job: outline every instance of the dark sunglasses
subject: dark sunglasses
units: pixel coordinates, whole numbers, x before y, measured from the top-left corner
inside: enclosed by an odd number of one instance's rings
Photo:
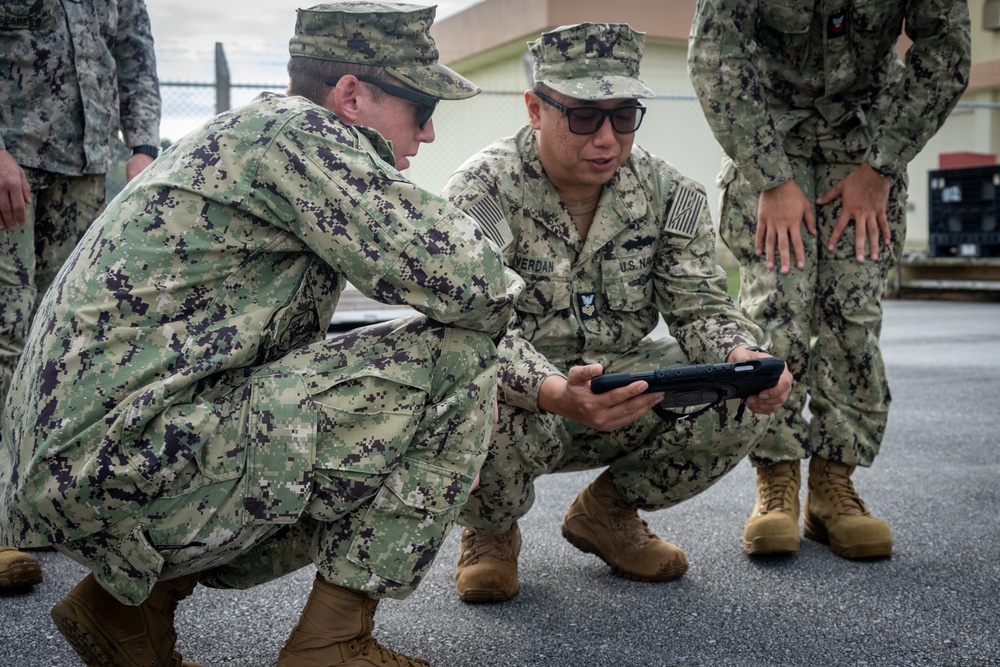
[[[418,119],[418,128],[422,131],[430,120],[434,112],[439,99],[423,93],[391,84],[371,77],[355,75],[358,80],[374,85],[383,90],[386,94],[412,102],[423,108]],[[326,85],[335,86],[342,77],[336,77],[325,80]]]
[[[568,124],[570,132],[580,135],[587,135],[595,133],[600,129],[606,118],[610,118],[614,130],[621,134],[628,134],[633,133],[639,128],[646,109],[640,102],[633,106],[626,106],[609,109],[589,106],[567,107],[559,103],[537,90],[532,91],[545,102],[568,117]]]

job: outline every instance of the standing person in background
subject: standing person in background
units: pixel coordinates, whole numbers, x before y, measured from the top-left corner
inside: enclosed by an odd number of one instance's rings
[[[824,0],[699,0],[690,36],[688,60],[691,78],[709,123],[726,154],[719,179],[722,190],[720,234],[741,263],[740,307],[764,329],[770,351],[786,359],[797,381],[790,400],[780,409],[769,433],[750,455],[756,472],[758,494],[744,532],[744,549],[749,555],[798,551],[800,546],[799,517],[800,460],[810,457],[804,524],[806,537],[829,544],[834,553],[845,558],[886,557],[893,551],[889,524],[872,516],[850,481],[856,466],[870,467],[879,451],[891,399],[879,346],[883,299],[888,273],[899,261],[905,240],[906,166],[940,128],[969,82],[970,24],[967,2],[940,0],[867,3]],[[912,44],[901,61],[896,49],[903,26]],[[811,419],[803,414],[807,399]]]
[[[5,0],[0,7],[0,297],[0,406],[4,401],[37,304],[82,234],[105,208],[105,174],[115,165],[119,131],[132,154],[125,168],[129,181],[157,157],[161,106],[150,22],[143,0]],[[34,556],[0,545],[0,592],[41,582],[41,568]]]
[[[746,411],[735,399],[676,421],[665,420],[651,411],[664,395],[644,393],[645,381],[601,395],[591,393],[590,380],[603,372],[637,371],[688,363],[738,362],[769,355],[755,348],[760,330],[740,313],[727,294],[725,273],[716,261],[716,238],[703,188],[633,142],[646,109],[639,100],[654,95],[638,75],[646,37],[626,24],[585,23],[558,28],[529,43],[535,83],[524,95],[529,123],[514,136],[499,140],[470,157],[447,182],[445,196],[478,220],[503,248],[506,263],[523,277],[527,287],[516,305],[517,319],[499,345],[500,414],[478,488],[460,516],[463,532],[455,584],[461,599],[470,603],[506,601],[518,594],[519,520],[534,502],[534,481],[541,475],[582,469],[603,469],[572,503],[562,523],[562,534],[572,545],[605,561],[617,577],[658,583],[682,576],[689,566],[683,550],[655,535],[638,513],[669,508],[702,492],[733,468],[766,431],[768,417],[787,396],[792,377],[786,370],[778,385],[748,399]],[[649,338],[662,316],[673,334],[656,340]]]

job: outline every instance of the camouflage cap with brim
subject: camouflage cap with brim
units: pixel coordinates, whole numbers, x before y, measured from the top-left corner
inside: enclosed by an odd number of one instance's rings
[[[439,51],[429,31],[436,13],[436,8],[397,3],[350,1],[324,4],[298,10],[294,36],[289,40],[290,55],[366,65],[382,66],[391,75],[418,90],[439,99],[451,100],[471,97],[482,91],[479,87],[453,70],[438,63]]]
[[[534,61],[533,74],[535,82],[541,83],[555,91],[577,100],[590,101],[609,99],[654,97],[654,92],[638,77],[640,61],[643,55],[645,34],[634,30],[627,24],[582,23],[563,27],[542,34],[539,39],[529,42],[529,49]]]

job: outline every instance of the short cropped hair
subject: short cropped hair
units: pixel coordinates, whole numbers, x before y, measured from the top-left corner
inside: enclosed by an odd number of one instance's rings
[[[288,95],[305,97],[316,104],[322,105],[331,87],[325,82],[329,79],[346,75],[365,76],[383,81],[399,83],[396,79],[387,73],[382,66],[358,64],[299,56],[289,58],[287,69],[289,77]],[[374,100],[379,101],[385,96],[384,90],[372,85],[371,92]]]

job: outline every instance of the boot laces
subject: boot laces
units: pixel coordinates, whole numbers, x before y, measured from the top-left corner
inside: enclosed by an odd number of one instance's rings
[[[824,485],[831,501],[835,506],[838,514],[843,514],[861,516],[868,514],[867,508],[856,492],[849,475],[830,467],[824,480]]]
[[[640,549],[656,537],[649,528],[647,522],[640,517],[637,510],[631,506],[623,507],[619,505],[615,505],[608,508],[608,514],[612,531],[623,539],[628,548]]]
[[[764,480],[761,491],[762,500],[760,514],[775,511],[779,512],[784,511],[789,512],[793,510],[795,497],[798,490],[790,467],[782,467],[780,472],[774,472],[774,466]]]
[[[463,532],[462,549],[462,561],[468,563],[475,563],[486,558],[491,558],[502,561],[514,561],[512,539],[514,528],[506,533],[500,534],[484,533],[467,529]]]
[[[377,661],[383,665],[398,667],[429,667],[429,663],[421,659],[408,656],[383,646],[370,635],[353,641],[348,645],[351,651],[358,651],[357,655],[373,662]]]
[[[612,486],[602,486],[592,487],[593,496],[604,509],[604,516],[596,515],[586,512],[591,519],[607,523],[610,531],[621,539],[627,548],[640,549],[653,540],[658,539],[648,526],[647,522],[640,517],[636,508],[621,496],[619,492]]]

